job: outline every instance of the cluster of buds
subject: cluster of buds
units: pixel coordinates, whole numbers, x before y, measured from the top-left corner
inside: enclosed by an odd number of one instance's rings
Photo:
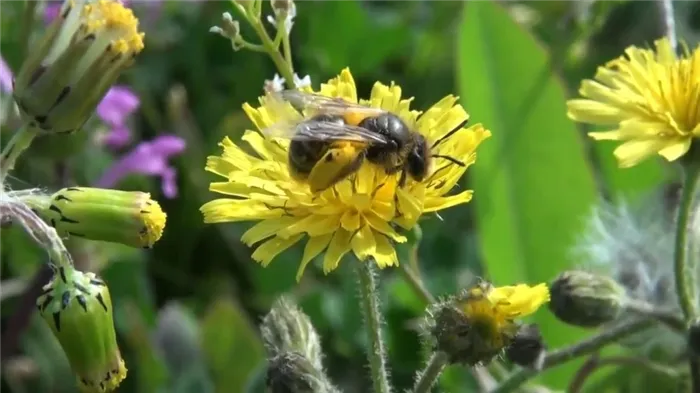
[[[127,370],[117,345],[110,294],[106,283],[92,273],[84,273],[75,269],[60,236],[77,236],[92,240],[115,242],[135,247],[150,247],[161,237],[166,217],[158,204],[146,193],[79,187],[70,187],[49,195],[33,192],[4,193],[0,204],[3,224],[6,212],[51,254],[54,274],[37,301],[39,311],[63,349],[83,391],[90,392],[108,392],[116,389],[126,376]],[[93,114],[98,104],[123,71],[133,63],[134,57],[144,49],[144,34],[138,30],[138,18],[118,0],[66,0],[39,42],[27,51],[28,55],[12,83],[13,97],[25,125],[16,140],[3,150],[0,172],[0,180],[4,180],[19,154],[40,134],[66,134],[79,130]]]
[[[322,362],[323,356],[319,337],[307,315],[302,312],[291,300],[283,297],[276,301],[271,310],[264,318],[261,327],[262,338],[268,354],[268,369],[266,379],[269,392],[274,393],[287,393],[320,392],[334,393],[339,391],[332,384],[326,374]]]
[[[480,282],[475,286],[430,307],[426,316],[424,334],[432,349],[447,354],[450,363],[460,363],[470,365],[485,364],[505,351],[506,356],[514,363],[527,367],[537,368],[541,367],[546,348],[538,329],[533,325],[521,325],[516,319],[532,314],[543,304],[549,300],[549,291],[545,284],[530,287],[526,285],[495,287],[486,282]]]

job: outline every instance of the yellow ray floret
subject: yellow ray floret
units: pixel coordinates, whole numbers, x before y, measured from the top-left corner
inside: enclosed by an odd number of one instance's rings
[[[700,136],[700,44],[692,52],[685,46],[681,57],[676,57],[668,38],[655,41],[655,50],[630,47],[625,52],[625,56],[612,61],[598,69],[594,80],[583,80],[579,93],[586,99],[576,99],[568,101],[568,115],[574,120],[587,123],[603,125],[614,125],[618,128],[602,132],[590,132],[590,136],[597,140],[615,140],[623,142],[614,153],[621,167],[632,167],[647,157],[657,154],[672,162],[687,153],[693,140]]]
[[[308,263],[323,253],[323,268],[326,273],[336,268],[344,255],[351,251],[361,260],[373,259],[380,268],[399,264],[394,245],[407,239],[397,231],[397,227],[411,229],[423,213],[436,211],[469,201],[473,195],[471,190],[448,196],[468,167],[475,162],[477,146],[491,134],[479,123],[455,133],[437,147],[433,153],[453,157],[466,164],[461,167],[438,159],[433,173],[420,183],[409,179],[403,188],[397,187],[398,175],[387,176],[383,169],[365,162],[354,175],[317,194],[312,193],[307,185],[293,179],[288,168],[288,142],[267,137],[261,131],[277,122],[276,112],[268,108],[266,100],[261,98],[259,108],[246,104],[242,107],[257,129],[246,131],[242,138],[256,154],[250,155],[227,137],[221,143],[222,155],[208,157],[206,170],[223,177],[223,181],[211,183],[210,190],[228,196],[208,202],[201,209],[206,223],[257,221],[241,238],[248,245],[259,244],[251,257],[265,266],[283,251],[305,239],[304,253],[297,275],[299,280]],[[447,96],[423,113],[409,109],[410,99],[402,99],[400,86],[375,83],[368,100],[359,100],[354,80],[349,70],[345,68],[339,76],[322,85],[317,93],[383,109],[398,115],[411,127],[426,136],[429,142],[437,140],[469,118],[455,96]]]

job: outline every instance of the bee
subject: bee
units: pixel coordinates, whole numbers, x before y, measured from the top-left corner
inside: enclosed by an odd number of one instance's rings
[[[323,191],[356,172],[365,160],[384,169],[388,176],[400,172],[399,186],[404,186],[408,175],[416,181],[423,181],[430,174],[433,158],[443,158],[456,165],[465,166],[462,162],[451,157],[430,153],[433,149],[463,127],[466,121],[430,145],[423,135],[413,130],[398,116],[382,109],[351,103],[341,99],[293,90],[270,93],[268,107],[282,120],[261,131],[269,137],[289,139],[288,166],[292,177],[308,184],[313,193]],[[305,115],[298,115],[300,110]]]

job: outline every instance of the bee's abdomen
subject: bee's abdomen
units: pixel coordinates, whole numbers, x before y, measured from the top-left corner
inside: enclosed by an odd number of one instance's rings
[[[316,141],[312,141],[292,140],[289,146],[289,166],[295,173],[298,176],[304,177],[308,175],[314,167],[317,162],[321,159],[328,149],[328,145],[326,142]]]

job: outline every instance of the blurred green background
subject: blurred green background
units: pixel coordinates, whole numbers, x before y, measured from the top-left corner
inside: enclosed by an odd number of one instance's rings
[[[581,79],[591,77],[597,66],[621,54],[626,45],[647,45],[664,33],[657,3],[649,1],[506,1],[439,2],[424,1],[298,1],[292,41],[296,72],[311,76],[314,88],[349,66],[364,97],[375,81],[396,82],[421,110],[448,94],[458,94],[474,122],[483,122],[494,134],[478,149],[478,158],[461,185],[476,190],[473,202],[443,212],[444,222],[432,215],[420,222],[423,235],[417,254],[425,285],[437,296],[454,293],[480,276],[500,285],[549,281],[565,268],[587,262],[571,259],[570,250],[582,228],[584,218],[598,198],[633,197],[673,179],[661,161],[650,160],[632,170],[617,170],[612,155],[613,144],[592,145],[583,133],[589,131],[567,119],[565,100],[575,94]],[[323,338],[325,364],[334,382],[346,392],[366,392],[369,385],[355,278],[349,261],[326,277],[317,266],[309,268],[300,284],[294,278],[301,252],[298,247],[281,255],[266,269],[250,260],[251,250],[238,240],[250,223],[203,225],[198,206],[215,197],[207,188],[214,178],[203,170],[207,155],[218,154],[217,143],[226,135],[236,141],[250,124],[240,108],[244,102],[254,102],[277,70],[265,55],[245,51],[233,52],[228,41],[208,32],[226,10],[237,16],[228,1],[165,2],[159,14],[140,2],[133,6],[146,34],[146,49],[119,81],[138,92],[142,105],[132,120],[136,139],[148,140],[166,131],[185,138],[189,148],[171,161],[178,169],[178,198],[162,198],[159,180],[135,175],[120,183],[120,189],[150,191],[169,215],[165,234],[152,250],[138,250],[77,240],[69,242],[79,268],[97,271],[107,280],[112,294],[119,342],[129,373],[119,392],[262,392],[266,357],[256,330],[258,322],[279,295],[292,292]],[[2,230],[2,388],[10,392],[75,392],[74,379],[59,347],[31,306],[38,283],[46,280],[44,254],[17,228]],[[43,137],[20,160],[12,182],[14,189],[41,186],[54,191],[66,185],[91,185],[115,158],[115,154],[90,144],[89,129],[73,137]],[[398,391],[409,388],[425,356],[415,329],[425,306],[395,268],[382,271],[381,286],[392,379]],[[43,28],[40,12],[31,27],[22,22],[24,1],[1,2],[1,55],[15,71],[22,63],[24,28],[35,39]],[[643,374],[614,369],[587,385],[588,392],[666,391],[662,380],[651,386]],[[571,343],[591,333],[563,325],[542,309],[532,318],[539,323],[550,349]],[[679,36],[693,48],[700,39],[700,2],[683,1],[675,3]],[[444,392],[476,392],[476,386],[467,368],[454,366],[440,380]],[[563,391],[580,362],[546,372],[538,381]],[[243,25],[243,37],[255,42],[252,30]],[[401,262],[406,263],[411,250],[400,248]],[[13,130],[3,127],[2,137],[5,141]],[[263,14],[272,13],[267,3]]]

